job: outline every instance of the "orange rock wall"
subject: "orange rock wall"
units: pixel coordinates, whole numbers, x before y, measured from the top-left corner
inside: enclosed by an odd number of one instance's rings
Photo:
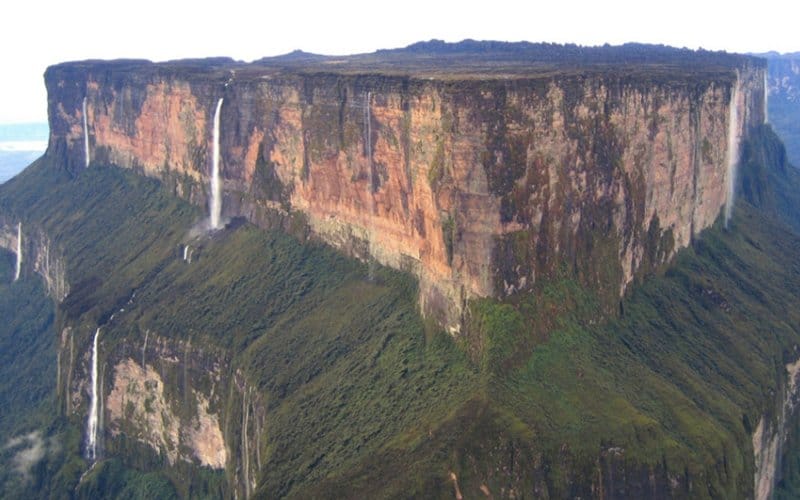
[[[655,83],[621,75],[552,77],[534,79],[439,81],[377,76],[263,74],[239,79],[233,71],[203,79],[162,71],[117,73],[92,67],[49,69],[51,153],[65,155],[68,164],[81,165],[83,156],[82,98],[86,95],[91,161],[112,163],[164,179],[178,194],[206,205],[211,165],[213,111],[218,98],[223,97],[221,124],[223,216],[242,215],[259,224],[267,219],[266,212],[301,212],[314,235],[350,254],[414,273],[419,278],[421,309],[455,333],[462,323],[466,299],[515,293],[567,265],[587,284],[618,298],[637,273],[663,263],[715,221],[727,200],[729,111],[733,86],[739,85],[739,134],[763,119],[763,68],[755,66],[736,69],[714,81],[668,79]]]

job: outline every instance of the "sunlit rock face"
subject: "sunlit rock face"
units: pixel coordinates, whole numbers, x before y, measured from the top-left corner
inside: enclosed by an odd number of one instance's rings
[[[149,331],[140,338],[129,338],[119,343],[101,341],[98,351],[100,361],[99,386],[99,416],[98,447],[112,455],[135,443],[146,447],[172,465],[183,462],[222,470],[228,462],[228,450],[223,433],[222,410],[228,382],[224,372],[228,362],[215,353],[186,341],[171,340]],[[63,368],[67,401],[66,414],[85,415],[88,384],[88,354],[77,354],[74,329],[66,329],[61,337],[59,376]]]
[[[128,434],[165,456],[170,464],[174,464],[179,458],[190,462],[195,461],[200,465],[220,469],[225,467],[227,454],[218,415],[209,412],[209,401],[202,393],[192,390],[189,397],[190,403],[189,408],[196,413],[190,417],[182,419],[166,396],[164,383],[159,373],[150,365],[143,368],[134,359],[128,358],[115,365],[113,387],[106,403],[111,421],[110,435],[115,438],[124,429]]]
[[[67,168],[81,169],[84,156],[83,100],[84,96],[92,162],[113,163],[161,179],[178,194],[206,207],[210,190],[212,119],[216,103],[222,98],[220,137],[223,217],[242,216],[261,226],[306,224],[312,235],[348,253],[417,275],[422,312],[456,334],[462,325],[468,298],[499,297],[523,291],[566,267],[613,303],[636,276],[667,261],[703,229],[714,222],[727,202],[730,106],[737,106],[739,135],[763,120],[764,64],[761,60],[732,56],[711,70],[690,60],[678,70],[645,64],[636,70],[619,65],[580,71],[513,70],[508,74],[414,70],[389,72],[362,68],[347,72],[329,60],[285,67],[268,61],[250,65],[217,60],[154,64],[140,61],[72,63],[51,67],[46,74],[51,125],[50,152],[68,158]]]

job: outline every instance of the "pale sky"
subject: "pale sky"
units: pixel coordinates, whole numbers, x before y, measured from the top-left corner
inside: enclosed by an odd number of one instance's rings
[[[404,46],[414,42],[435,38],[453,42],[465,39],[570,43],[585,45],[618,44],[628,42],[661,43],[678,47],[701,48],[734,52],[800,52],[800,38],[796,27],[798,8],[785,0],[764,0],[747,4],[718,0],[678,0],[651,2],[644,0],[458,0],[396,0],[389,2],[358,0],[319,1],[313,0],[262,1],[222,0],[215,2],[176,0],[73,0],[9,0],[4,3],[0,42],[4,64],[0,87],[0,123],[46,121],[46,98],[42,75],[47,65],[70,60],[128,58],[143,58],[157,61],[188,57],[227,56],[246,61],[299,49],[322,54],[350,54]]]

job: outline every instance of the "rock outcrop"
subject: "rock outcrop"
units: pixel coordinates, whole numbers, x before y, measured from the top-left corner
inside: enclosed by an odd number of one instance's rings
[[[98,444],[102,453],[122,454],[133,445],[143,445],[172,465],[182,462],[223,470],[229,462],[229,447],[223,433],[223,409],[228,397],[226,370],[229,362],[218,354],[186,341],[171,340],[149,332],[138,337],[128,338],[121,343],[100,341],[100,438]],[[88,350],[79,359],[75,328],[66,328],[62,333],[59,354],[59,376],[64,382],[66,414],[85,415],[88,401]]]
[[[412,272],[419,277],[421,310],[455,333],[460,329],[466,298],[499,297],[525,290],[566,264],[575,270],[584,283],[618,298],[636,274],[661,264],[716,219],[726,202],[729,120],[738,115],[738,137],[751,125],[763,123],[764,63],[754,58],[720,55],[721,64],[709,69],[690,52],[681,67],[644,64],[634,72],[621,63],[579,71],[544,71],[535,65],[507,70],[511,74],[435,73],[430,70],[347,70],[349,60],[290,64],[283,60],[266,60],[248,65],[222,60],[154,64],[144,61],[66,63],[47,69],[51,131],[48,153],[65,159],[70,169],[84,168],[83,101],[85,97],[92,164],[113,163],[162,179],[179,194],[201,205],[208,202],[213,111],[219,98],[224,98],[221,114],[221,152],[224,217],[243,216],[260,225],[275,225],[275,215],[301,214],[312,234],[354,256]],[[736,114],[729,113],[735,86],[739,88]]]
[[[772,498],[777,482],[780,478],[781,468],[781,460],[785,451],[783,448],[788,439],[792,421],[797,418],[796,409],[800,400],[800,393],[798,383],[798,375],[800,375],[800,359],[786,365],[786,378],[785,383],[776,401],[776,407],[771,414],[765,415],[760,419],[754,432],[752,438],[755,462],[755,499],[760,500],[766,500]]]
[[[22,241],[22,272],[29,270],[37,274],[44,280],[46,289],[49,295],[58,302],[62,301],[69,291],[69,285],[66,274],[66,266],[62,251],[54,246],[51,240],[45,232],[37,227],[31,227],[25,225]],[[17,221],[12,221],[10,217],[0,216],[0,247],[16,254],[17,250],[18,238]]]

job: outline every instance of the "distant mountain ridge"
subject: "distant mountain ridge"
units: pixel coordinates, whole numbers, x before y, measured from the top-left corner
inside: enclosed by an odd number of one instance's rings
[[[785,54],[770,53],[760,55],[766,57],[768,62],[769,112],[769,121],[783,140],[791,163],[796,166],[800,166],[800,120],[796,117],[800,116],[800,52]]]

